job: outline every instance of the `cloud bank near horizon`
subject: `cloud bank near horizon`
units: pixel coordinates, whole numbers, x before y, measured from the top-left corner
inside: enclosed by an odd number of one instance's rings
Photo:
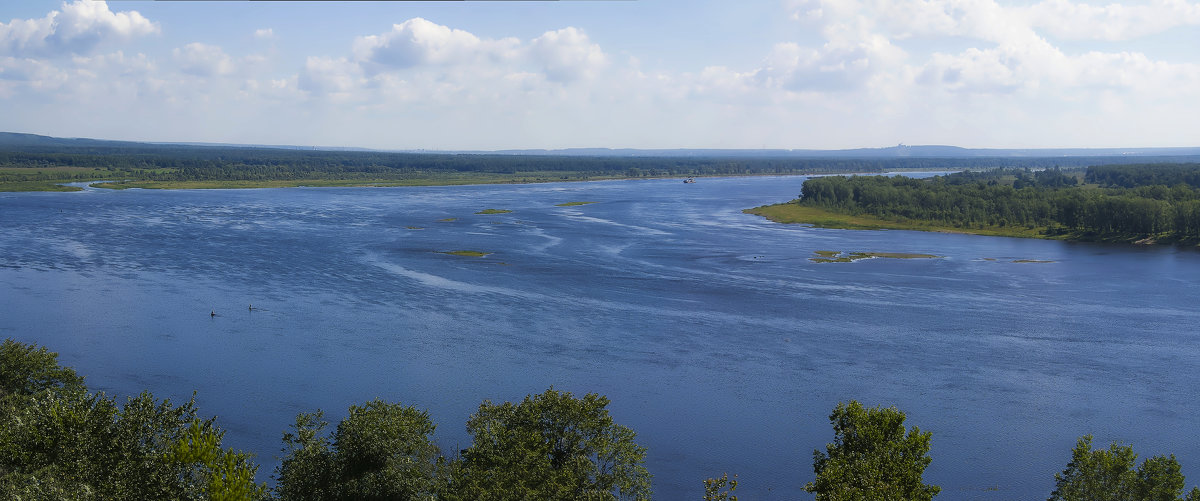
[[[320,53],[299,54],[279,50],[288,31],[265,18],[236,41],[218,42],[174,38],[171,27],[133,10],[115,11],[104,1],[75,0],[38,17],[0,22],[0,100],[11,112],[0,118],[0,129],[64,135],[130,139],[342,145],[387,148],[483,149],[587,147],[694,148],[838,148],[906,143],[953,144],[975,147],[1134,146],[1194,146],[1193,120],[1200,110],[1200,55],[1170,48],[1172,40],[1193,36],[1200,23],[1200,3],[1171,0],[1104,5],[1058,0],[1013,7],[993,0],[790,0],[756,6],[786,17],[794,35],[761,42],[761,51],[744,55],[737,66],[687,58],[673,70],[647,63],[635,44],[598,43],[590,34],[611,26],[546,25],[538,35],[489,37],[421,16],[367,28],[351,39],[320,41]]]

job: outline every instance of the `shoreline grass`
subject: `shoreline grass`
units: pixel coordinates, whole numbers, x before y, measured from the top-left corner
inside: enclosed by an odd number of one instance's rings
[[[1005,227],[965,228],[915,221],[902,222],[887,220],[868,215],[851,215],[838,213],[820,208],[805,206],[790,202],[779,204],[767,205],[744,210],[744,213],[757,215],[778,223],[793,224],[808,224],[818,228],[864,230],[904,230],[1027,238],[1052,239],[1065,239],[1065,235],[1046,236],[1041,228]]]

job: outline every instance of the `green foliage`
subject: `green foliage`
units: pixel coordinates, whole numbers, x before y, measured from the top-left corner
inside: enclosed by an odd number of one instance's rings
[[[70,369],[57,366],[55,354],[9,340],[0,348],[5,391],[9,392],[0,414],[0,499],[46,499],[121,500],[165,499],[190,500],[246,500],[264,497],[266,486],[252,484],[255,470],[248,455],[219,450],[220,431],[210,422],[197,421],[194,400],[178,407],[145,392],[121,405],[103,395],[87,393],[81,379]]]
[[[1032,173],[1018,169],[983,172],[967,172],[924,179],[879,176],[827,177],[810,179],[803,184],[800,204],[850,215],[867,215],[891,221],[917,221],[954,228],[977,229],[1014,227],[1040,230],[1045,237],[1070,233],[1080,239],[1095,240],[1134,241],[1148,238],[1180,242],[1200,242],[1200,191],[1182,184],[1169,188],[1161,185],[1105,189],[1075,187],[1075,178],[1054,170]]]
[[[1143,186],[1153,186],[1157,185],[1166,186],[1186,185],[1195,188],[1200,188],[1200,163],[1165,163],[1161,164],[1138,164],[1097,166],[1089,167],[1085,178],[1086,182],[1106,186],[1132,188]]]
[[[58,182],[110,179],[160,183],[199,182],[230,183],[225,186],[260,186],[279,181],[319,181],[404,182],[416,179],[433,180],[432,184],[460,182],[464,179],[516,182],[572,180],[611,177],[675,177],[711,175],[845,173],[877,173],[900,170],[984,169],[1015,165],[1038,168],[1059,165],[1078,166],[1126,161],[1122,158],[1080,157],[1028,158],[919,158],[828,158],[798,157],[785,152],[730,155],[726,154],[697,155],[682,151],[676,156],[626,156],[482,154],[432,154],[249,147],[195,146],[46,138],[12,141],[0,136],[0,190],[48,189]]]
[[[210,457],[185,459],[180,453],[179,442],[187,440],[187,430],[192,426],[200,426],[200,433],[220,438],[220,432],[209,422],[201,424],[196,420],[193,401],[177,407],[164,400],[160,402],[147,393],[131,398],[122,406],[100,395],[79,392],[67,395],[50,394],[32,399],[5,417],[0,433],[0,471],[4,475],[0,493],[12,494],[39,492],[44,484],[56,491],[75,493],[89,499],[254,499],[265,493],[265,486],[253,486],[254,469],[246,455],[224,452]],[[249,494],[245,496],[222,495],[233,492]],[[209,441],[215,449],[217,441]]]
[[[705,493],[703,499],[705,501],[737,501],[738,497],[732,494],[738,485],[736,474],[733,479],[729,479],[727,473],[724,473],[721,478],[710,478],[704,480],[704,485]],[[727,490],[721,490],[727,487]]]
[[[906,433],[904,425],[905,414],[894,408],[865,408],[855,400],[848,404],[840,403],[829,417],[835,433],[834,441],[826,446],[826,452],[814,451],[814,468],[816,479],[805,486],[805,490],[816,495],[816,500],[930,500],[941,491],[939,486],[922,484],[922,476],[931,459],[925,455],[929,452],[931,433],[921,431],[915,426]]]
[[[377,399],[362,406],[351,406],[348,417],[339,423],[331,440],[321,434],[328,423],[322,420],[323,413],[299,414],[293,432],[284,435],[285,456],[278,472],[277,493],[282,500],[388,500],[429,499],[436,497],[442,483],[439,471],[443,464],[438,449],[430,440],[435,428],[426,412],[396,404],[389,404]]]
[[[194,418],[189,426],[166,454],[167,461],[173,464],[198,467],[203,474],[204,492],[212,501],[230,501],[260,499],[267,497],[267,490],[265,484],[256,484],[253,479],[258,467],[252,462],[252,455],[223,449],[219,445],[224,432],[205,425]]]
[[[634,442],[636,434],[628,428],[615,423],[607,412],[608,398],[590,393],[577,400],[569,393],[551,389],[539,395],[528,396],[518,404],[508,402],[498,405],[485,401],[466,424],[473,438],[472,446],[462,452],[462,460],[456,466],[452,482],[456,495],[464,499],[516,500],[521,499],[565,500],[590,499],[649,499],[651,474],[643,466],[645,449]]]
[[[67,393],[84,390],[84,380],[72,369],[59,366],[57,362],[57,353],[51,352],[46,348],[16,342],[7,338],[0,346],[0,402],[10,396],[21,396],[28,397],[47,391]]]
[[[1181,468],[1174,456],[1154,456],[1135,468],[1137,457],[1130,446],[1125,446],[1114,443],[1107,449],[1092,450],[1092,435],[1087,435],[1080,438],[1072,452],[1072,458],[1064,471],[1055,475],[1056,488],[1048,500],[1055,501],[1169,501],[1182,500],[1185,481]],[[1187,500],[1200,500],[1200,489],[1194,488],[1187,496]]]

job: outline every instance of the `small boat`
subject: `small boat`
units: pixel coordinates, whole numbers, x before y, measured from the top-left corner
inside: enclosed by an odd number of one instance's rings
[[[696,183],[694,182],[696,182],[694,178],[690,177],[682,181],[686,184]]]

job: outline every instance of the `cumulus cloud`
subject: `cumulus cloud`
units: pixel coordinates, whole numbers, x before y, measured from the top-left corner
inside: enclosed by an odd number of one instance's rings
[[[182,71],[191,75],[209,77],[233,73],[235,66],[232,58],[219,47],[196,42],[188,44],[181,48],[173,49],[173,56]]]
[[[1095,5],[1064,0],[1046,0],[1028,7],[1025,11],[1032,25],[1054,36],[1066,39],[1086,40],[1093,39],[1116,41],[1129,40],[1161,33],[1174,28],[1186,26],[1200,26],[1200,3],[1172,0],[1159,0],[1129,5],[1115,3],[1107,5]]]
[[[358,61],[394,68],[405,68],[424,65],[451,65],[504,59],[518,42],[514,39],[482,40],[470,32],[452,28],[420,18],[414,18],[393,26],[392,30],[383,34],[358,37],[353,44],[353,53]]]
[[[344,97],[362,85],[363,81],[362,71],[358,64],[343,58],[309,57],[298,77],[297,84],[299,89],[310,93],[331,94],[337,96]]]
[[[778,87],[793,91],[850,91],[859,89],[869,83],[874,76],[893,67],[905,58],[905,53],[880,36],[873,36],[853,43],[830,42],[818,49],[806,48],[794,43],[781,43],[776,45],[766,59],[763,66],[755,72],[755,78],[767,87]]]
[[[262,29],[257,29],[254,34],[255,38],[262,39],[269,39],[274,38],[275,35],[272,28],[264,28]]]
[[[759,73],[765,82],[783,82],[785,88],[797,89],[825,83],[839,85],[864,80],[878,74],[862,70],[906,59],[905,66],[893,65],[890,77],[895,82],[909,77],[916,84],[953,93],[994,95],[1017,92],[1044,92],[1078,87],[1143,88],[1150,83],[1137,73],[1152,70],[1153,78],[1181,81],[1193,74],[1195,65],[1154,63],[1140,53],[1098,53],[1072,54],[1048,41],[1052,38],[1123,40],[1157,34],[1178,26],[1200,24],[1200,4],[1178,0],[1159,0],[1128,6],[1113,4],[1101,6],[1063,0],[1046,0],[1027,6],[1004,5],[994,0],[792,0],[788,4],[794,19],[816,27],[828,42],[824,47],[814,49],[785,44],[778,46]],[[953,45],[966,45],[959,51],[921,54],[905,49],[912,40],[954,40]]]
[[[370,76],[383,82],[395,82],[395,72],[423,73],[432,72],[441,76],[442,85],[449,83],[451,79],[464,78],[530,82],[531,76],[539,75],[541,80],[565,84],[593,78],[609,65],[609,59],[599,45],[592,42],[583,30],[573,27],[549,31],[527,42],[515,38],[483,39],[467,31],[438,24],[422,18],[414,18],[393,26],[387,33],[357,37],[352,46],[352,62],[358,64]],[[459,71],[468,67],[471,71]]]
[[[791,0],[787,3],[795,20],[822,23],[826,26],[862,26],[898,39],[927,36],[961,36],[998,42],[1035,33],[1063,38],[1120,41],[1157,34],[1177,27],[1200,25],[1200,3],[1181,0],[1153,0],[1130,5],[1115,3],[1105,5],[1067,0],[1044,0],[1024,6],[1003,4],[994,0]]]
[[[541,64],[548,78],[555,81],[566,82],[592,77],[608,63],[608,59],[598,44],[592,43],[583,31],[573,27],[569,27],[559,30],[547,32],[531,41],[530,51],[534,59]]]
[[[35,90],[53,90],[67,82],[69,77],[68,73],[53,65],[42,61],[26,58],[2,57],[0,61],[0,85],[7,88],[10,93],[23,85]]]
[[[77,0],[73,3],[63,3],[61,10],[52,11],[40,19],[16,19],[6,24],[0,24],[0,53],[16,56],[47,56],[88,53],[104,42],[114,39],[124,39],[158,33],[159,27],[136,11],[112,12],[104,1]]]

